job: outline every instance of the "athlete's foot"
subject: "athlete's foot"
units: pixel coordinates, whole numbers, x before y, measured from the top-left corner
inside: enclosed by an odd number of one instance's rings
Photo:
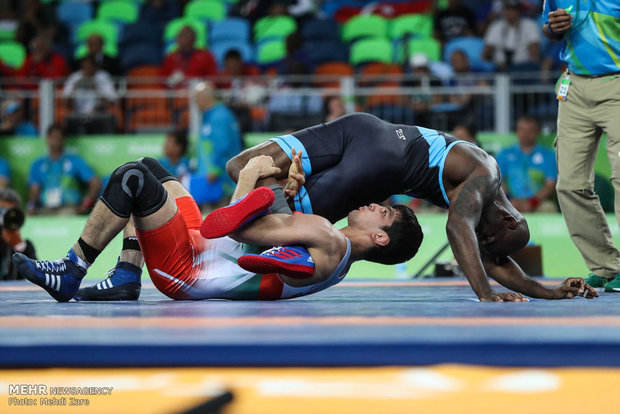
[[[206,217],[201,225],[200,229],[201,235],[205,238],[210,239],[222,237],[234,232],[255,219],[267,214],[274,200],[274,196],[273,191],[266,187],[259,187],[235,202],[227,206],[215,210]]]
[[[31,259],[20,253],[15,253],[12,257],[13,263],[19,274],[47,291],[53,298],[59,302],[67,302],[72,298],[78,290],[82,279],[86,273],[85,269],[73,263],[68,257],[55,261],[38,261]]]
[[[253,254],[249,254],[243,255],[238,258],[238,265],[244,269],[254,273],[278,273],[298,279],[305,279],[311,277],[314,273],[315,267],[312,258],[307,250],[303,246],[295,245],[277,247],[267,250],[259,255]]]
[[[142,269],[128,262],[118,262],[114,269],[109,272],[109,277],[93,286],[85,288],[79,289],[74,298],[78,301],[133,301],[138,300],[141,290],[141,281],[140,283]]]

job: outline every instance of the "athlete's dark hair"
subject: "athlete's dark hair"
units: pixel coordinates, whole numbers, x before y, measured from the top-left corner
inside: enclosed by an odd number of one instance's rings
[[[540,130],[540,124],[539,119],[533,116],[527,115],[525,115],[518,118],[517,122],[521,122],[521,121],[533,124],[536,126],[537,130]]]
[[[413,211],[408,207],[401,204],[391,206],[395,209],[396,217],[391,226],[386,226],[381,229],[386,232],[390,239],[389,243],[385,246],[376,246],[367,251],[364,255],[364,259],[370,261],[388,265],[400,263],[410,260],[416,254],[423,239],[423,232]]]
[[[57,131],[59,131],[63,136],[64,138],[64,129],[62,125],[58,123],[53,123],[48,127],[46,131],[46,135],[49,136],[52,132]]]
[[[182,155],[185,155],[187,151],[188,143],[188,133],[187,129],[177,129],[170,131],[167,135],[171,137],[173,137],[174,140],[177,145],[181,146],[182,151]]]

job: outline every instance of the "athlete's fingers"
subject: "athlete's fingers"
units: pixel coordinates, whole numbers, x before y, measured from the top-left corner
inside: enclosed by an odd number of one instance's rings
[[[295,179],[298,184],[301,185],[305,184],[305,177],[301,174],[293,173],[292,172],[291,177]]]
[[[599,295],[597,291],[591,286],[587,284],[585,284],[585,289],[583,295],[585,297],[588,299],[592,299],[595,297],[599,297]]]

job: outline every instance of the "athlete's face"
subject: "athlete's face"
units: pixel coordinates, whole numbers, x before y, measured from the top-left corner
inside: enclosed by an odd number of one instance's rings
[[[396,218],[395,210],[389,206],[382,206],[373,202],[371,205],[360,207],[359,209],[351,211],[348,216],[348,220],[349,226],[358,227],[356,228],[373,230],[391,226]]]

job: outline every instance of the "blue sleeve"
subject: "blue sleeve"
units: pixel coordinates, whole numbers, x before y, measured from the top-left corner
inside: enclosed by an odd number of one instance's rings
[[[72,161],[75,167],[74,173],[81,182],[87,182],[91,180],[95,175],[93,171],[81,157],[76,155],[74,156]]]
[[[9,166],[8,162],[4,159],[0,158],[0,177],[4,177],[8,180],[10,180],[11,176],[10,166]]]
[[[550,11],[549,0],[544,0],[543,3],[543,8],[541,18],[542,16],[542,22],[543,24],[547,24],[548,22],[548,14]]]
[[[506,149],[504,149],[499,152],[496,156],[496,160],[500,169],[500,171],[501,175],[505,178],[507,166],[506,163]]]
[[[42,185],[43,183],[43,179],[40,166],[42,161],[40,159],[36,160],[35,160],[31,166],[29,176],[28,182],[28,186],[35,185],[35,184]]]
[[[544,170],[546,179],[557,180],[558,175],[557,168],[557,164],[556,160],[555,155],[552,150],[547,150],[545,154]]]
[[[234,117],[226,112],[222,111],[213,116],[212,121],[212,132],[211,136],[212,146],[212,165],[220,175],[225,173],[225,166],[230,156],[235,150],[239,139]]]

